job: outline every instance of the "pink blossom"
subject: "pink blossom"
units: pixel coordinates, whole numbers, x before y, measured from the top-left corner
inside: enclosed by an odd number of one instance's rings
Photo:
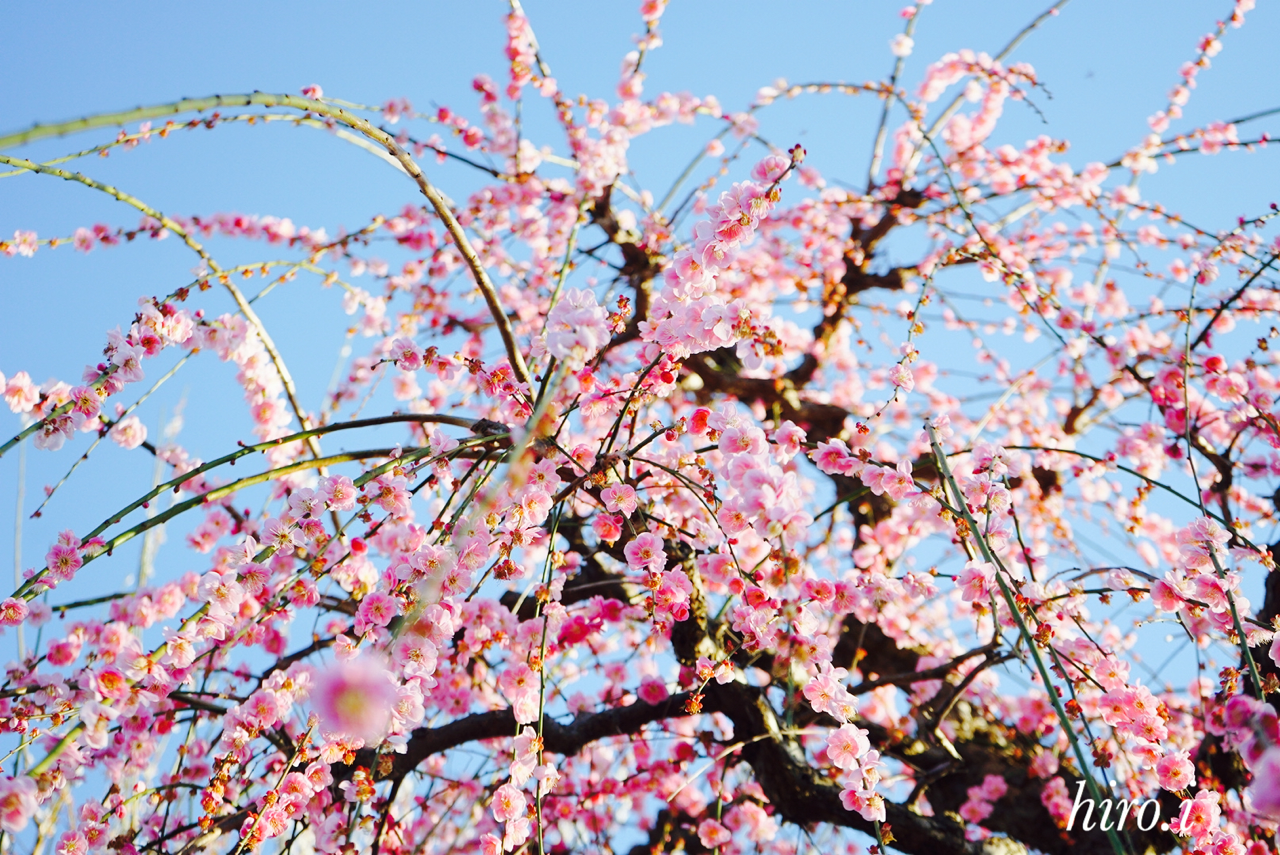
[[[385,734],[389,723],[391,709],[397,698],[394,679],[378,656],[369,655],[330,665],[315,675],[312,684],[311,695],[322,726],[327,731],[352,737],[370,745],[378,743]]]
[[[139,447],[147,438],[147,428],[136,416],[130,415],[120,420],[114,424],[109,432],[111,439],[124,449],[133,449]]]
[[[246,723],[252,726],[262,728],[271,727],[278,721],[282,711],[282,705],[280,699],[276,693],[268,690],[261,690],[254,693],[240,708],[240,714]]]
[[[3,395],[6,403],[14,413],[29,413],[39,401],[39,391],[26,371],[21,371],[11,377],[3,390]]]
[[[61,836],[55,851],[60,855],[85,855],[90,845],[84,834],[78,831],[68,831]]]
[[[843,706],[849,695],[841,681],[847,672],[841,668],[828,668],[806,684],[802,691],[815,711],[829,713],[844,722],[847,717]]]
[[[234,572],[211,571],[200,578],[196,596],[225,613],[235,613],[245,597],[243,586],[238,582]]]
[[[1219,805],[1220,794],[1201,789],[1194,799],[1183,802],[1178,818],[1170,823],[1172,829],[1181,836],[1190,836],[1197,841],[1205,839],[1217,828],[1221,813]]]
[[[847,788],[842,791],[840,796],[842,804],[846,810],[857,811],[864,820],[884,822],[886,811],[883,798],[874,792],[857,788]]]
[[[16,230],[12,242],[8,244],[4,250],[4,254],[10,256],[16,254],[26,257],[33,257],[38,247],[38,238],[36,232],[30,231]]]
[[[389,358],[403,371],[416,371],[422,367],[422,352],[412,340],[404,338],[397,338],[391,343]]]
[[[866,731],[852,724],[846,724],[835,730],[828,736],[827,755],[837,768],[848,770],[856,769],[858,760],[870,750],[870,745]]]
[[[46,555],[46,567],[57,579],[68,581],[73,578],[76,572],[82,565],[83,561],[75,547],[59,544],[55,544]]]
[[[37,809],[37,787],[34,780],[24,775],[16,778],[6,777],[0,779],[0,828],[11,833],[21,832]]]
[[[594,293],[586,289],[571,288],[566,291],[547,316],[545,346],[548,353],[577,367],[582,366],[607,343],[609,335],[606,310],[598,305]]]
[[[592,527],[598,537],[603,541],[613,543],[621,536],[624,519],[621,515],[597,514],[592,521]]]
[[[506,668],[499,678],[499,687],[512,707],[517,723],[527,724],[538,720],[539,708],[540,682],[535,672],[525,663],[519,662]]]
[[[495,791],[492,802],[491,807],[494,818],[499,822],[507,822],[524,816],[527,804],[527,800],[524,793],[509,783],[501,786]]]
[[[718,821],[711,819],[705,819],[698,826],[698,833],[699,839],[703,846],[709,849],[714,849],[728,844],[732,839],[731,832]]]
[[[1186,751],[1165,755],[1156,765],[1156,771],[1161,785],[1164,789],[1172,791],[1182,791],[1195,782],[1195,773],[1194,768]]]
[[[632,569],[639,570],[647,569],[652,572],[661,572],[666,563],[666,559],[662,539],[653,533],[646,532],[639,535],[624,547],[624,553],[628,564]]]
[[[258,820],[257,830],[266,838],[276,837],[284,834],[291,824],[291,820],[285,809],[279,806],[272,806],[263,811]]]
[[[640,698],[647,703],[654,705],[661,703],[670,696],[665,684],[662,681],[650,678],[642,682],[637,693]]]
[[[842,440],[834,439],[829,442],[819,442],[816,451],[812,453],[813,460],[819,469],[825,473],[832,474],[853,475],[862,470],[862,462],[857,458],[852,456],[848,447]]]
[[[368,593],[361,602],[356,614],[356,630],[358,634],[362,634],[373,626],[384,627],[400,613],[400,601],[397,597],[378,591]]]
[[[915,378],[911,369],[904,364],[900,363],[892,368],[889,373],[889,378],[895,386],[901,388],[906,392],[912,392],[915,386]]]
[[[0,625],[13,626],[21,624],[29,616],[30,610],[25,600],[11,597],[0,603]]]
[[[955,580],[963,588],[963,599],[968,602],[984,600],[988,597],[995,584],[996,568],[988,562],[982,562],[971,560],[966,563],[963,573]]]
[[[629,485],[621,484],[613,484],[602,489],[600,495],[609,511],[621,513],[624,517],[630,517],[635,511],[637,507],[637,498],[634,488]]]
[[[502,844],[504,849],[509,852],[515,850],[528,840],[531,830],[531,822],[527,816],[514,818],[506,823]]]
[[[981,795],[985,800],[996,801],[1005,796],[1008,791],[1008,784],[1004,777],[997,775],[986,775],[981,786]]]
[[[357,491],[351,479],[345,476],[335,476],[326,477],[321,479],[317,490],[318,494],[331,510],[348,511],[354,508],[357,495]]]
[[[1280,819],[1280,746],[1273,745],[1265,751],[1253,765],[1251,772],[1253,777],[1252,783],[1248,791],[1253,812],[1272,820]]]

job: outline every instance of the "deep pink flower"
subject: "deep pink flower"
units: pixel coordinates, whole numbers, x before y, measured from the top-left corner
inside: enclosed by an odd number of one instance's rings
[[[30,609],[26,601],[19,598],[10,597],[0,603],[0,625],[13,626],[21,624],[30,613]]]
[[[608,543],[613,543],[622,535],[623,516],[599,513],[592,519],[592,527],[598,537]]]

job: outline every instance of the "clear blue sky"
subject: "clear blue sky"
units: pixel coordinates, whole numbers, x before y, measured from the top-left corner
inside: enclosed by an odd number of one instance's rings
[[[259,2],[150,4],[48,2],[34,5],[0,32],[0,130],[184,97],[255,90],[292,92],[318,82],[330,97],[374,103],[405,96],[420,108],[443,103],[476,117],[471,77],[482,71],[502,80],[505,6],[499,2],[370,4]],[[189,215],[228,211],[284,216],[331,232],[419,202],[412,186],[385,164],[318,131],[278,127],[199,131],[75,165],[87,174],[125,189],[167,212]],[[1117,157],[1146,133],[1145,117],[1160,109],[1200,36],[1232,8],[1229,0],[1076,0],[1021,46],[1014,59],[1033,63],[1049,92],[1034,97],[1045,118],[1010,102],[996,138],[1017,144],[1039,133],[1071,139],[1074,165]],[[900,2],[775,2],[675,0],[661,24],[667,44],[645,61],[648,95],[666,89],[716,95],[730,111],[745,108],[758,88],[781,76],[795,82],[879,79],[892,65],[888,40],[901,29]],[[173,240],[77,254],[68,248],[0,262],[0,371],[74,380],[99,352],[106,330],[129,321],[140,294],[163,294],[188,281],[193,258]],[[530,0],[525,4],[546,58],[565,91],[612,99],[619,63],[641,26],[635,2]],[[1146,192],[1215,229],[1280,197],[1280,164],[1275,151],[1188,158],[1144,181]],[[1280,8],[1263,2],[1242,30],[1230,30],[1176,129],[1280,106],[1280,77],[1273,68]],[[829,178],[863,182],[879,102],[828,95],[783,102],[762,114],[762,134],[779,144],[802,143]],[[187,419],[180,441],[207,460],[250,433],[227,367],[204,357],[161,391],[141,413],[153,432],[185,395]],[[994,52],[1048,4],[1043,0],[939,0],[923,11],[905,81],[913,89],[925,65],[947,51],[967,47]],[[309,283],[277,296],[262,310],[296,375],[305,403],[317,406],[338,352],[336,292],[319,292]],[[45,518],[25,525],[24,564],[33,566],[61,527],[85,528],[151,481],[150,462],[106,446],[77,475],[79,486],[56,498]],[[80,225],[137,223],[133,211],[85,188],[30,175],[0,180],[0,235],[33,228],[43,236],[68,235]],[[714,130],[705,122],[692,130],[662,131],[634,146],[631,162],[642,184],[663,188]],[[74,459],[66,451],[28,456],[27,512]],[[0,555],[11,555],[18,454],[0,458]],[[37,160],[109,140],[111,131],[30,146],[16,153]],[[237,263],[272,256],[262,244],[212,244],[221,259]],[[433,166],[432,176],[457,199],[474,184],[471,175]],[[0,412],[0,429],[11,435],[20,425],[8,411]],[[204,304],[221,312],[223,298],[211,290]],[[325,359],[307,363],[320,335]]]

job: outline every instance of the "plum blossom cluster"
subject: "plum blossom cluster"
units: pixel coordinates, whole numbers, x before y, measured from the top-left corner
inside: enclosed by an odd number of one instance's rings
[[[1273,211],[1211,232],[1147,197],[1141,178],[1182,151],[1242,150],[1249,119],[1175,128],[1197,79],[1253,4],[1245,0],[1200,43],[1148,135],[1108,164],[1071,162],[1065,140],[1009,136],[1001,117],[1041,84],[1031,65],[960,49],[903,77],[857,85],[773,83],[735,113],[711,96],[645,92],[666,2],[645,0],[633,45],[603,94],[563,92],[529,16],[513,3],[497,73],[472,78],[475,103],[418,111],[402,96],[365,111],[310,85],[298,96],[218,96],[255,116],[301,115],[418,164],[410,202],[353,233],[268,215],[151,216],[133,230],[82,227],[55,241],[21,228],[0,252],[42,263],[44,246],[98,247],[177,233],[207,241],[197,281],[123,319],[80,382],[35,382],[35,358],[0,381],[16,430],[0,457],[28,439],[71,468],[50,495],[83,487],[105,453],[143,462],[146,479],[111,484],[99,527],[32,520],[44,556],[0,602],[0,631],[12,659],[0,681],[0,826],[11,846],[64,853],[223,850],[430,852],[610,851],[643,835],[649,850],[790,853],[796,825],[823,851],[967,852],[997,835],[1028,851],[1182,851],[1248,855],[1274,850],[1279,803],[1280,586],[1269,583],[1280,459]],[[765,142],[777,100],[859,94],[889,100],[870,175],[850,181]],[[243,401],[191,436],[148,435],[141,382],[201,360],[235,381]],[[301,324],[313,298],[342,313],[349,350],[320,399],[291,346],[277,347],[255,307],[277,301]],[[1130,827],[1117,837],[1072,824],[1076,787],[1180,805],[1168,836]],[[634,142],[677,121],[702,134],[665,188],[641,188],[628,160]],[[243,301],[230,279],[283,267],[317,277]],[[919,3],[889,47],[907,70],[931,10]],[[219,272],[207,252],[257,243],[277,257]],[[151,140],[151,124],[137,124],[100,150]],[[227,285],[239,312],[205,293]]]
[[[156,356],[162,349],[186,344],[193,336],[195,324],[191,314],[169,302],[157,303],[154,299],[142,298],[139,302],[139,314],[126,335],[117,328],[109,333],[103,362],[85,368],[80,386],[73,386],[63,381],[53,381],[41,387],[35,385],[27,371],[19,371],[7,380],[0,374],[3,397],[10,410],[36,422],[32,443],[38,448],[55,451],[77,432],[103,432],[111,422],[101,414],[106,398],[122,393],[127,385],[144,379],[143,360]],[[136,446],[141,443],[138,427],[127,421],[113,436],[120,444]]]

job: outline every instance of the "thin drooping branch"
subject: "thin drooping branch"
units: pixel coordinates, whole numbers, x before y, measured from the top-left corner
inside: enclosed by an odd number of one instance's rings
[[[228,106],[284,106],[324,116],[346,125],[382,146],[403,168],[414,181],[442,221],[471,272],[496,324],[517,381],[531,386],[528,371],[509,319],[498,297],[495,287],[478,255],[446,200],[427,179],[416,161],[390,135],[348,111],[323,101],[290,95],[255,92],[255,93],[180,100],[170,104],[100,115],[62,123],[35,126],[26,131],[0,136],[0,151],[40,139],[64,135],[98,127],[114,126],[145,119]],[[0,162],[36,171],[48,171],[32,161],[0,157]],[[165,224],[177,233],[182,234],[181,229]]]

